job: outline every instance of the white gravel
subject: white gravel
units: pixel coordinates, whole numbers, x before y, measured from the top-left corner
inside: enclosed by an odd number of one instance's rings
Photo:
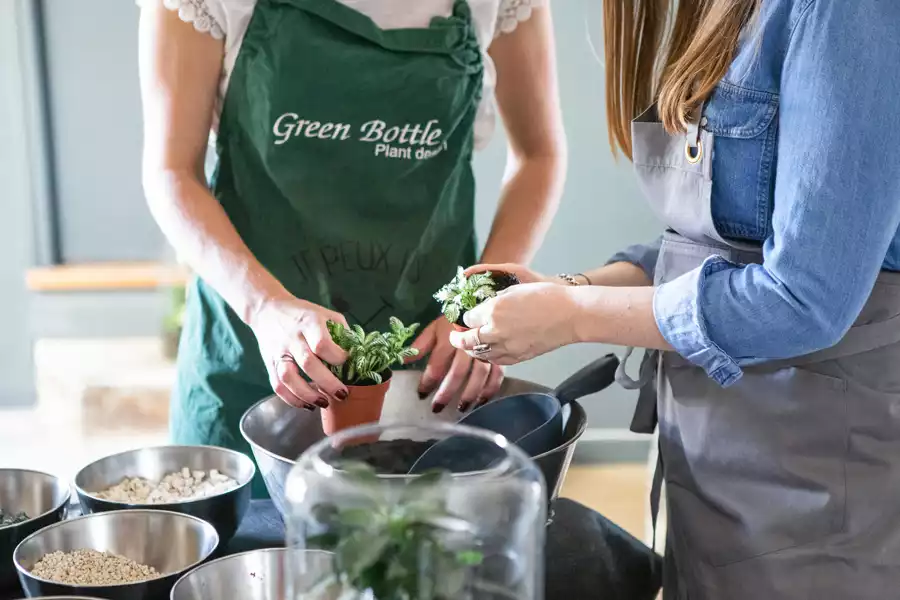
[[[185,467],[180,471],[167,474],[159,483],[141,478],[128,478],[106,490],[96,493],[98,498],[110,501],[132,504],[161,504],[182,502],[199,499],[223,493],[238,487],[238,482],[213,469],[208,472],[202,471],[193,471]]]
[[[137,582],[155,578],[161,575],[152,567],[140,564],[124,557],[105,552],[86,549],[66,553],[54,552],[44,556],[33,568],[31,572],[36,577],[64,584],[80,586],[89,585],[118,585]]]

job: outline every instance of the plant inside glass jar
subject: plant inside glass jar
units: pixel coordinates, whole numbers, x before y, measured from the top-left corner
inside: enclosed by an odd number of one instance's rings
[[[328,504],[318,504],[312,509],[319,533],[306,539],[307,548],[329,551],[334,554],[334,574],[319,585],[320,589],[333,589],[335,584],[354,595],[340,598],[364,598],[376,600],[454,600],[462,598],[473,582],[476,570],[484,560],[474,525],[448,510],[446,501],[440,494],[442,478],[451,476],[447,471],[434,471],[409,479],[401,496],[379,490],[379,479],[372,467],[363,463],[345,462],[340,467],[359,486],[371,486],[372,492],[365,502],[356,503],[351,507]]]
[[[391,317],[389,332],[372,331],[367,334],[359,324],[349,328],[330,320],[327,324],[332,340],[347,353],[347,360],[341,365],[330,365],[332,372],[347,386],[349,393],[347,398],[338,402],[331,402],[329,407],[322,411],[323,430],[328,436],[347,428],[379,421],[392,373],[391,368],[418,354],[418,350],[407,346],[420,325],[414,324],[407,327],[397,317]]]

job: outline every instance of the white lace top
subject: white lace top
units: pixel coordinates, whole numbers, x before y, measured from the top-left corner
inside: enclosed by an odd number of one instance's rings
[[[214,129],[217,125],[223,97],[243,39],[257,0],[164,0],[164,5],[171,10],[177,10],[181,19],[193,24],[195,28],[225,42],[225,55]],[[530,18],[533,8],[543,4],[548,0],[468,0],[474,17],[485,58],[484,96],[476,124],[476,148],[486,145],[493,133],[495,125],[494,91],[496,79],[495,67],[487,54],[488,47],[497,36],[513,32],[519,23]],[[450,16],[455,0],[338,0],[343,3],[367,15],[382,29],[427,27],[434,16]],[[149,0],[136,0],[140,5]]]

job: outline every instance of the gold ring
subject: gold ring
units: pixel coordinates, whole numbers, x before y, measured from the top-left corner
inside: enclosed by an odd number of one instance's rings
[[[691,164],[695,164],[701,161],[703,153],[703,146],[702,141],[698,138],[696,141],[696,148],[692,147],[689,139],[685,143],[685,154],[687,161]]]

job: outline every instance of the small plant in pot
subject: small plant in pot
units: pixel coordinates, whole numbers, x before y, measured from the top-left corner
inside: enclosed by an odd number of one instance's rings
[[[442,313],[454,326],[458,330],[463,331],[468,329],[464,322],[464,314],[483,302],[496,296],[501,291],[519,283],[518,279],[515,274],[485,272],[472,274],[467,276],[463,268],[459,267],[456,277],[434,294],[434,298],[442,304]]]
[[[419,350],[407,346],[420,325],[405,326],[399,319],[392,317],[390,321],[390,331],[384,333],[375,331],[367,333],[358,325],[348,328],[339,323],[329,321],[328,326],[333,341],[347,353],[347,359],[344,364],[330,367],[333,373],[348,387],[349,395],[345,400],[333,403],[321,412],[324,432],[328,435],[347,428],[379,421],[392,373],[391,367],[417,355]]]
[[[319,589],[342,589],[341,599],[392,600],[455,600],[469,596],[478,567],[485,561],[477,529],[472,523],[449,510],[441,486],[443,478],[452,476],[446,471],[433,471],[408,480],[401,490],[384,491],[372,466],[347,460],[341,467],[361,488],[371,490],[364,501],[356,501],[353,505],[319,504],[313,508],[316,524],[306,540],[307,548],[324,550],[334,553],[333,574],[317,584]]]

